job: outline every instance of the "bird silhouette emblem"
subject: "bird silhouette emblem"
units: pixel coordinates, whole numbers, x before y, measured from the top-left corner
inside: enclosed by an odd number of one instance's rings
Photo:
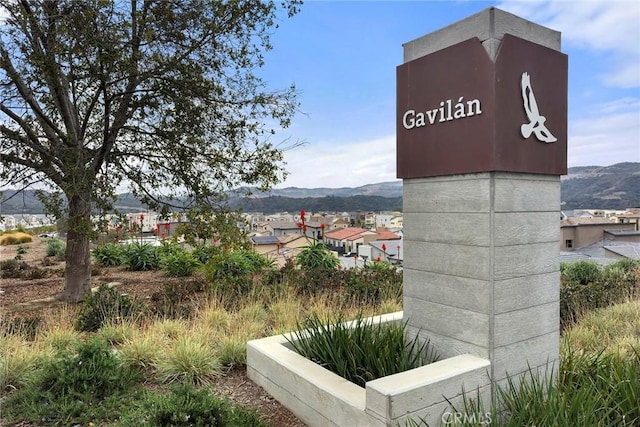
[[[531,84],[530,76],[527,72],[523,72],[521,79],[521,88],[524,108],[530,122],[521,125],[521,135],[527,140],[533,132],[538,140],[545,143],[552,143],[558,141],[545,126],[546,117],[539,113],[538,107]]]

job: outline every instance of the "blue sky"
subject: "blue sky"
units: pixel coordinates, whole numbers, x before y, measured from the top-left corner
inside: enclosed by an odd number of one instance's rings
[[[569,133],[568,166],[609,165],[626,161],[640,162],[640,1],[587,1],[578,1],[328,1],[307,1],[295,17],[282,20],[272,39],[274,50],[267,55],[263,76],[272,88],[282,88],[294,82],[299,92],[300,110],[289,127],[277,137],[305,141],[305,145],[285,152],[289,177],[277,187],[348,187],[395,180],[395,68],[402,63],[402,44],[493,6],[562,32],[562,51],[569,55]]]

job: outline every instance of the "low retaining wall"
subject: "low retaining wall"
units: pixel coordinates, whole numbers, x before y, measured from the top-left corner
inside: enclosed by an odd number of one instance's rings
[[[291,349],[286,338],[294,338],[290,333],[251,341],[247,345],[247,372],[250,379],[262,387],[310,427],[343,426],[365,427],[405,425],[409,419],[426,421],[430,426],[447,425],[450,420],[450,402],[457,408],[461,408],[463,389],[474,399],[478,391],[484,402],[490,402],[491,391],[489,375],[490,361],[467,354],[450,358],[408,371],[368,382],[364,389],[312,362]],[[398,312],[371,318],[373,322],[396,322],[402,320],[403,312]]]

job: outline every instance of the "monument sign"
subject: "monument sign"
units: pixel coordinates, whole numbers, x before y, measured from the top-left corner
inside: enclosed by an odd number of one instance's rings
[[[404,315],[411,335],[428,337],[443,357],[469,354],[490,360],[490,378],[498,382],[527,370],[550,367],[559,357],[559,261],[560,175],[567,173],[567,56],[560,52],[560,34],[501,10],[492,8],[404,45],[405,63],[397,67],[397,176],[404,179]]]
[[[502,40],[494,63],[478,38],[474,37],[433,53],[418,58],[397,67],[397,174],[399,178],[411,178],[494,171],[552,174],[566,174],[567,130],[567,56],[557,51],[505,33]]]

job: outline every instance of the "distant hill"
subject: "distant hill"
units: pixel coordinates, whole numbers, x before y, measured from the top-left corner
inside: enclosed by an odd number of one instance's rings
[[[570,210],[575,209],[624,209],[632,207],[640,207],[640,163],[627,162],[606,167],[594,166],[574,167],[569,169],[568,175],[561,178],[561,197],[563,204],[562,209]]]
[[[232,203],[232,207],[240,207],[246,212],[261,212],[266,213],[285,212],[296,212],[304,209],[313,212],[323,211],[328,212],[338,212],[369,211],[377,212],[381,211],[402,210],[402,196],[390,197],[355,195],[346,197],[327,196],[321,197],[296,197],[298,198],[277,196],[259,197],[241,200]]]
[[[331,196],[332,197],[370,196],[375,196],[393,198],[402,196],[402,180],[370,184],[353,188],[352,187],[332,188],[316,188],[310,189],[306,188],[290,187],[279,189],[274,189],[269,192],[263,193],[257,193],[255,197],[264,197],[277,196],[293,198],[319,198]]]
[[[354,188],[346,187],[334,189],[328,188],[316,188],[312,189],[292,187],[277,189],[264,193],[257,193],[246,199],[231,198],[230,203],[233,208],[241,208],[245,211],[258,211],[266,214],[283,211],[294,212],[304,209],[310,211],[372,211],[395,210],[402,206],[402,182],[399,180],[366,185]],[[625,209],[631,207],[640,207],[640,163],[627,162],[605,167],[597,166],[569,167],[568,175],[561,178],[561,196],[564,210],[596,208],[603,209]],[[0,215],[9,214],[35,214],[42,213],[42,206],[35,196],[34,191],[27,191],[12,198],[15,190],[4,190],[0,200]],[[130,194],[121,194],[115,204],[121,212],[137,212],[146,208]]]

